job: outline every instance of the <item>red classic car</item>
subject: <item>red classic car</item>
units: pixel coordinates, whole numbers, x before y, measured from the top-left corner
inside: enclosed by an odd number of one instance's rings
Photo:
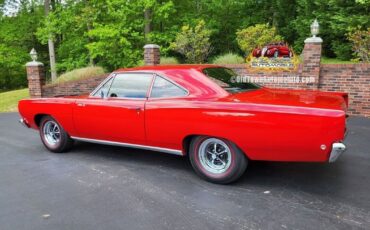
[[[292,57],[293,55],[292,51],[289,48],[285,43],[281,42],[277,43],[272,43],[265,46],[261,49],[262,48],[258,48],[254,49],[252,53],[253,57],[259,58],[260,57],[268,57],[270,58],[275,57],[273,58],[282,57]]]
[[[217,183],[229,183],[243,175],[249,160],[320,162],[334,162],[345,149],[345,145],[341,142],[345,139],[346,123],[347,94],[313,91],[272,89],[249,83],[238,83],[234,81],[235,73],[231,70],[223,67],[211,65],[173,65],[120,69],[114,72],[95,89],[90,95],[32,99],[19,101],[20,122],[26,126],[38,130],[42,141],[46,148],[53,152],[63,152],[69,150],[73,145],[74,140],[152,150],[189,157],[196,173],[207,180]]]

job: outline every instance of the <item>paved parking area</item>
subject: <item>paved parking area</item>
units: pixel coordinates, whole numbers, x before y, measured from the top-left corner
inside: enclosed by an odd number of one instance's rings
[[[350,133],[347,140],[349,149],[335,164],[252,162],[241,180],[234,184],[225,186],[212,184],[199,179],[192,170],[189,162],[184,158],[155,152],[83,143],[78,143],[71,152],[64,154],[53,154],[46,151],[41,143],[37,132],[23,128],[17,123],[18,117],[16,113],[0,114],[0,230],[45,229],[188,229],[332,229],[370,229],[370,119],[360,118],[351,118],[349,122]]]

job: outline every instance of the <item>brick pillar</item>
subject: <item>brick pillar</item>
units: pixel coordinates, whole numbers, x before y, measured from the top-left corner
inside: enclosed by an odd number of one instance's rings
[[[31,61],[33,62],[29,62],[26,64],[27,74],[28,86],[31,99],[32,98],[36,98],[41,97],[43,96],[42,91],[42,87],[45,83],[45,76],[44,67],[43,63],[42,63],[35,61]]]
[[[143,47],[144,49],[144,59],[145,65],[159,65],[160,63],[160,48],[158,45],[154,44],[148,44]]]
[[[308,85],[308,88],[313,89],[318,89],[320,73],[321,52],[322,48],[322,39],[319,37],[310,37],[305,40],[305,45],[303,51],[303,60],[302,77],[313,77],[316,81],[312,84]]]

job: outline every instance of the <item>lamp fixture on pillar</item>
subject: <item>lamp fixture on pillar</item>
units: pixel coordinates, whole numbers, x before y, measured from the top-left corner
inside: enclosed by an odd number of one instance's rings
[[[311,25],[311,27],[310,25],[312,37],[316,37],[317,34],[318,36],[319,32],[319,24],[316,18],[313,23]]]
[[[35,62],[37,61],[37,53],[35,49],[33,47],[32,49],[29,54],[30,54],[30,56],[34,63]]]

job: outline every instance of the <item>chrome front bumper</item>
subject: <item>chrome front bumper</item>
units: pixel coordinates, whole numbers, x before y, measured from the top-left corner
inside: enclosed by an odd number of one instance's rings
[[[343,143],[339,142],[337,142],[332,144],[332,149],[330,153],[329,162],[331,163],[336,161],[343,152],[345,152],[346,148],[346,147]]]
[[[26,120],[22,118],[22,119],[19,120],[19,123],[23,125],[24,127],[29,128],[30,128],[29,124],[25,121]]]

